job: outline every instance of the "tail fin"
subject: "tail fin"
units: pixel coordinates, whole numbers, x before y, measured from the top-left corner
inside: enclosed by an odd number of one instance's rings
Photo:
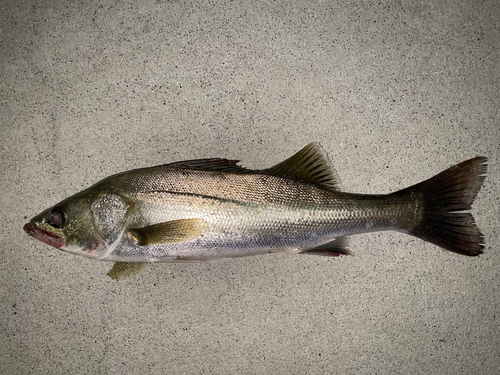
[[[445,249],[462,255],[475,256],[481,254],[484,247],[483,236],[476,225],[473,216],[468,212],[463,212],[471,209],[472,204],[483,183],[485,177],[487,157],[476,157],[456,165],[425,181],[396,193],[396,194],[414,192],[423,194],[424,212],[420,223],[410,230],[410,234],[439,246]]]

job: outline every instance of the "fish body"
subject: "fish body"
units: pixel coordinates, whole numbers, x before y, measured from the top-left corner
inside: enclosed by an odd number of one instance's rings
[[[470,214],[462,211],[468,210],[484,179],[486,158],[475,158],[460,164],[422,183],[395,193],[383,195],[350,194],[342,191],[339,180],[326,155],[318,144],[312,143],[279,165],[263,170],[248,170],[238,166],[237,161],[224,159],[204,159],[187,161],[124,172],[107,178],[35,216],[24,228],[28,234],[58,249],[95,259],[116,262],[115,278],[134,272],[151,262],[206,261],[277,252],[336,256],[349,253],[347,235],[386,230],[395,230],[414,235],[460,254],[477,255],[483,250],[483,239]]]

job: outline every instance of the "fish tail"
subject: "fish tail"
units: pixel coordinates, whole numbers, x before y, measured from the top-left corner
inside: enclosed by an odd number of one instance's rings
[[[460,254],[470,256],[477,256],[483,252],[484,244],[484,237],[477,226],[471,213],[463,211],[470,210],[473,202],[485,179],[487,157],[476,157],[456,165],[425,181],[396,193],[400,194],[417,193],[422,204],[421,218],[412,229],[406,229],[410,234],[439,246],[447,250]]]

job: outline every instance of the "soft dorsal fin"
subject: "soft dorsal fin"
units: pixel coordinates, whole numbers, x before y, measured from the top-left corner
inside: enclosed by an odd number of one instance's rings
[[[263,172],[270,175],[290,178],[304,181],[321,186],[332,191],[341,191],[340,180],[336,172],[326,154],[319,143],[310,143],[294,155],[282,162],[272,167],[262,171]]]
[[[164,165],[170,167],[174,167],[194,169],[209,170],[214,170],[228,172],[249,172],[249,170],[242,167],[236,164],[240,161],[238,160],[230,160],[222,158],[210,158],[206,159],[199,159],[183,161],[176,162]]]

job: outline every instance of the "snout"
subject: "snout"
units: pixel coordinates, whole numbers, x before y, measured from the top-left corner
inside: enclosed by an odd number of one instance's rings
[[[65,244],[65,238],[62,236],[45,230],[40,228],[34,223],[30,221],[30,223],[25,224],[23,228],[26,233],[30,236],[36,239],[56,248],[61,249]]]

